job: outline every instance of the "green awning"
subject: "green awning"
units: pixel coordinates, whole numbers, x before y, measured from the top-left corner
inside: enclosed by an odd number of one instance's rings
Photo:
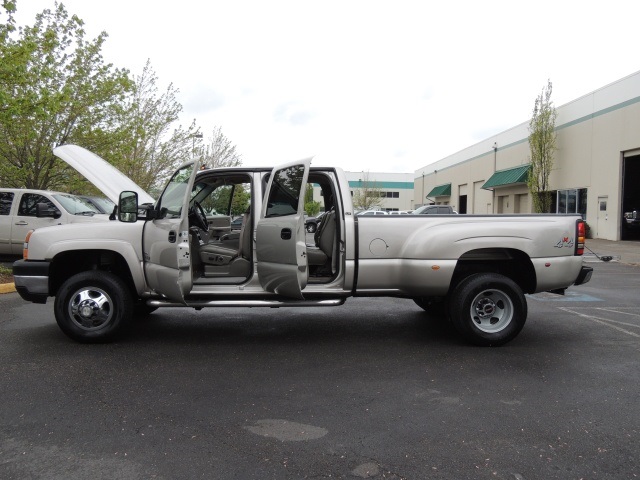
[[[427,197],[431,197],[450,196],[451,194],[451,183],[447,183],[447,184],[440,185],[433,188],[427,195]]]
[[[516,184],[523,184],[527,182],[528,175],[531,167],[530,164],[527,164],[516,167],[495,172],[481,188],[487,190],[491,190],[498,187],[504,187]]]

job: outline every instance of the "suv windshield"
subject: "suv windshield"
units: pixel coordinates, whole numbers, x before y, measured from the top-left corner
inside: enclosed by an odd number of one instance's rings
[[[85,201],[71,194],[54,194],[53,196],[63,207],[68,213],[75,215],[93,215],[100,212],[97,208]]]

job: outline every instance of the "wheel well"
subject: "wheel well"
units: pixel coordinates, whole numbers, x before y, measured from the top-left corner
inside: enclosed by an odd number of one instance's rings
[[[524,293],[534,293],[537,282],[535,270],[531,261],[528,255],[520,250],[503,248],[497,249],[478,249],[467,252],[460,257],[458,261],[452,278],[450,291],[454,289],[464,278],[476,273],[495,273],[503,275],[511,279],[518,284]]]
[[[86,271],[95,270],[108,271],[115,274],[119,277],[124,280],[130,290],[135,294],[135,287],[130,270],[126,261],[120,254],[113,251],[105,250],[75,250],[77,251],[63,252],[55,256],[52,261],[50,269],[50,294],[55,296],[59,288],[67,279],[76,274]]]

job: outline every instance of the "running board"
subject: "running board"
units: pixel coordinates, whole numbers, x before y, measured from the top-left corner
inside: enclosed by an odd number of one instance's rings
[[[190,300],[184,303],[180,303],[162,300],[147,300],[146,304],[153,307],[191,307],[195,308],[216,307],[267,307],[271,308],[290,307],[310,307],[339,306],[345,303],[346,299],[341,297],[341,299],[309,300],[294,300],[288,301],[266,300],[238,300],[234,301],[228,300],[214,300],[208,301]]]

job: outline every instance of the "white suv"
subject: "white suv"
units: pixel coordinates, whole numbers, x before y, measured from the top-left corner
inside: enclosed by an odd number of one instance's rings
[[[94,206],[74,195],[66,193],[39,190],[0,188],[0,254],[21,255],[27,231],[46,226],[82,222],[108,221],[109,216],[98,212]]]

